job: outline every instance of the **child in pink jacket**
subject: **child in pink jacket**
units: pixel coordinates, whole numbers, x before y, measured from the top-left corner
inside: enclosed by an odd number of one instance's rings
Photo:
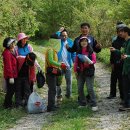
[[[97,111],[98,109],[96,101],[96,98],[94,90],[94,72],[95,70],[94,65],[96,62],[96,56],[94,52],[93,54],[93,50],[88,42],[88,41],[87,37],[81,37],[79,41],[79,48],[78,53],[75,60],[74,67],[74,71],[77,77],[78,89],[78,98],[79,106],[86,106],[86,99],[84,93],[84,86],[85,82],[86,82],[88,94],[90,95],[90,104],[92,108],[93,111]]]

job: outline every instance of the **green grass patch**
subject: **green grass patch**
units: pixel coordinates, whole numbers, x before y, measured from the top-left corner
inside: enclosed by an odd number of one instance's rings
[[[0,105],[1,103],[0,110],[0,130],[5,130],[5,129],[13,127],[16,123],[17,120],[22,117],[26,115],[26,111],[23,109],[14,109],[16,108],[12,109],[4,109],[2,105],[4,100],[4,96],[6,96],[2,93],[0,93]]]
[[[54,114],[49,117],[49,120],[47,124],[44,124],[43,129],[44,130],[76,130],[85,130],[94,129],[96,125],[98,119],[93,119],[93,113],[90,107],[84,107],[80,108],[78,107],[77,98],[77,82],[75,78],[75,76],[73,76],[73,81],[72,98],[68,99],[67,100],[64,96],[63,99],[63,101],[59,109]],[[65,90],[65,81],[63,81],[62,88],[63,93]],[[86,88],[86,86],[84,86],[85,90],[85,92],[87,91]]]
[[[110,52],[109,48],[103,48],[100,53],[95,54],[97,55],[97,59],[103,63],[107,65],[110,65]]]

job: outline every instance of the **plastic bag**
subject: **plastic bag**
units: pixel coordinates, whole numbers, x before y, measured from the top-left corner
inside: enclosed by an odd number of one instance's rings
[[[30,96],[29,97],[28,101],[27,106],[28,113],[34,113],[32,114],[37,113],[45,112],[47,108],[46,105],[45,100],[44,100],[39,96],[37,92],[32,92]]]
[[[36,76],[38,89],[39,88],[42,88],[44,86],[45,82],[45,77],[43,72],[41,70],[39,73],[39,70]]]

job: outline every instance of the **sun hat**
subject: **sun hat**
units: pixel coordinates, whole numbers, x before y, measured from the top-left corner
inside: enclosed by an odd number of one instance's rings
[[[28,37],[25,33],[19,33],[17,39],[19,41],[25,38],[29,38]]]

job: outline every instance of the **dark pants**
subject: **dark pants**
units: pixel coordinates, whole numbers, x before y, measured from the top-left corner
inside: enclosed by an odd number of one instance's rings
[[[130,107],[130,73],[127,75],[123,75],[123,85],[124,99],[124,107]]]
[[[46,81],[48,85],[48,107],[47,105],[48,109],[54,108],[52,107],[55,107],[55,103],[56,89],[56,76],[55,75],[47,74],[46,75]]]
[[[28,99],[30,95],[31,91],[30,90],[30,86],[28,78],[18,78],[17,82],[16,91],[16,105],[19,106],[27,105]],[[22,99],[23,101],[23,97],[25,99],[25,103],[23,105]]]
[[[117,80],[118,82],[118,89],[119,87],[120,98],[123,99],[123,86],[122,88],[123,85],[122,80],[123,82],[122,77],[122,67],[114,65],[114,70],[112,70],[111,77],[110,90],[110,96],[116,97],[116,90]]]
[[[12,99],[15,92],[16,80],[16,78],[14,84],[10,84],[9,81],[9,79],[6,79],[6,83],[7,91],[5,96],[4,105],[5,108],[9,108],[12,107]]]

